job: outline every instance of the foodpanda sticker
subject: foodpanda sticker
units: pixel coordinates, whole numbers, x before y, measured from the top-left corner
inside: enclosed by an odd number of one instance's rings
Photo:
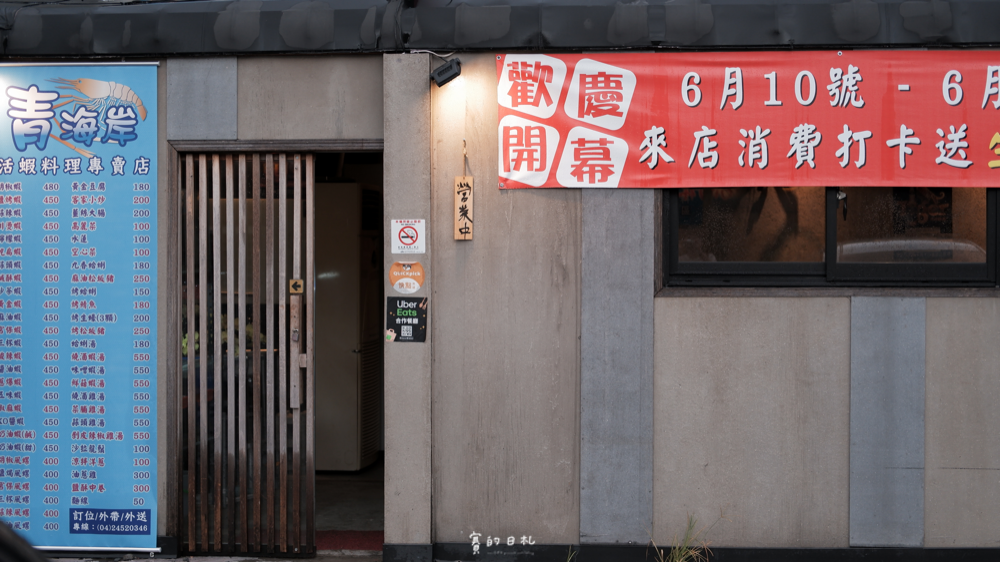
[[[388,276],[390,283],[395,291],[404,294],[412,294],[419,290],[424,282],[425,274],[423,267],[419,262],[394,262],[389,270]]]

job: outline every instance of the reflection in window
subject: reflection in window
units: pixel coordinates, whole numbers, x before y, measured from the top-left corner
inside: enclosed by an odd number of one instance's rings
[[[837,230],[837,258],[839,262],[888,263],[986,263],[986,190],[976,189],[885,187],[845,187],[841,190],[846,196],[847,209],[846,218],[842,207],[838,209]]]
[[[678,257],[680,262],[819,262],[824,259],[825,187],[751,187],[742,188],[683,189],[678,192]]]

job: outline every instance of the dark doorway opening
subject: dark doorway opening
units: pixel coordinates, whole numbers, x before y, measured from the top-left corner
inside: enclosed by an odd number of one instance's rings
[[[316,538],[318,551],[381,551],[384,526],[383,354],[381,321],[384,293],[382,187],[383,153],[343,152],[316,154],[316,345]]]

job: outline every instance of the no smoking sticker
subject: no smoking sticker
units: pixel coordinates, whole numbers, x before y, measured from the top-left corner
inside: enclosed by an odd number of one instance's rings
[[[415,245],[419,237],[415,227],[408,225],[401,227],[398,235],[400,243],[405,246]]]
[[[426,252],[425,247],[425,221],[422,219],[397,219],[391,221],[391,254],[422,254]]]

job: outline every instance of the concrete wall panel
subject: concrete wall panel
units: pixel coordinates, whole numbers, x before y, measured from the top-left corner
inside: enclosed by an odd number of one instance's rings
[[[924,459],[925,300],[920,298],[854,297],[851,301],[851,427],[850,535],[851,546],[919,546],[923,545]]]
[[[232,57],[212,58],[170,59],[167,64],[167,105],[170,116],[166,127],[168,140],[235,140],[237,136],[237,89],[237,57]]]
[[[431,349],[434,334],[429,334],[427,343],[386,343],[384,359],[385,448],[385,544],[430,544],[431,536]],[[384,232],[391,232],[389,220],[393,218],[428,218],[430,214],[430,167],[428,163],[431,151],[430,96],[428,75],[430,67],[428,55],[393,54],[384,56],[385,91]],[[384,252],[386,271],[394,260],[386,237]],[[427,279],[418,296],[430,295],[431,281]],[[384,288],[386,295],[393,294],[387,279]],[[433,327],[433,307],[428,318]]]
[[[1000,377],[997,372],[1000,361],[1000,301],[994,298],[978,299],[969,298],[941,299],[927,299],[926,347],[926,434],[925,547],[1000,547],[1000,520],[996,515],[1000,502],[1000,441],[996,437],[1000,425]]]
[[[383,136],[383,68],[381,56],[360,55],[330,57],[240,57],[238,65],[239,94],[238,99],[238,139],[243,140],[332,139],[377,139]]]
[[[496,184],[498,162],[495,56],[462,54],[462,76],[441,88],[433,87],[433,212],[431,223],[433,259],[429,274],[434,284],[430,307],[433,345],[434,540],[466,542],[473,531],[496,536],[532,536],[536,543],[577,543],[579,539],[579,429],[580,231],[581,195],[579,190],[499,190]],[[453,177],[463,174],[463,138],[468,141],[469,173],[476,177],[474,241],[453,241]]]
[[[581,374],[581,441],[580,542],[585,543],[647,542],[649,538],[647,530],[652,528],[653,354],[654,260],[654,205],[659,193],[652,190],[584,190],[582,223]]]
[[[697,517],[699,526],[713,524],[722,512],[729,520],[720,520],[706,533],[713,546],[754,547],[848,547],[849,356],[850,302],[848,298],[660,298],[655,300],[655,353],[654,538],[658,544],[669,544],[675,535],[682,534],[689,514]]]

